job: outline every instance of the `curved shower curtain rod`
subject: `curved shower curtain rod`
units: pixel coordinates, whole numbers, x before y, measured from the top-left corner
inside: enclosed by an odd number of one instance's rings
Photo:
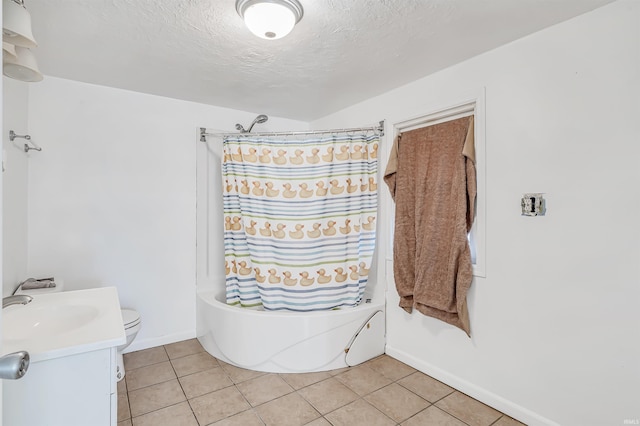
[[[325,130],[305,131],[275,132],[270,132],[254,133],[242,132],[238,134],[234,133],[210,133],[206,132],[206,128],[200,128],[200,142],[206,142],[206,136],[218,137],[235,136],[276,136],[307,135],[354,132],[363,131],[373,131],[378,132],[382,137],[384,134],[384,120],[380,120],[378,126],[355,128],[346,128]]]

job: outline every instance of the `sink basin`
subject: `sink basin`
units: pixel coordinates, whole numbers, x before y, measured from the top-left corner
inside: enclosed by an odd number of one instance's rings
[[[2,354],[23,350],[29,351],[32,362],[121,345],[126,341],[117,293],[114,287],[36,295],[30,303],[23,305],[13,305],[3,309],[2,332]]]
[[[54,334],[59,335],[70,333],[81,327],[85,326],[98,317],[100,311],[96,306],[80,305],[65,305],[50,305],[38,306],[33,309],[22,309],[16,308],[5,316],[3,327],[3,335],[4,339],[13,340],[28,340],[48,337]]]

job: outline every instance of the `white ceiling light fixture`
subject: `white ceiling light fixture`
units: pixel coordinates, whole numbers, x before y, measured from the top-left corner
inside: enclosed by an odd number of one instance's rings
[[[14,59],[7,55],[3,55],[3,74],[8,77],[25,82],[38,82],[43,80],[43,76],[39,70],[35,57],[29,49],[23,47],[17,46],[15,48],[16,58]]]
[[[17,55],[15,50],[15,46],[11,44],[7,43],[3,41],[2,46],[3,44],[3,62],[10,61],[14,61],[17,59]]]
[[[289,34],[296,24],[302,19],[303,13],[302,5],[296,0],[236,0],[236,9],[238,13],[244,20],[246,25],[252,33],[261,38],[271,40],[279,39]]]
[[[31,18],[29,13],[25,8],[23,0],[3,0],[3,41],[18,46],[29,48],[36,48],[37,44],[33,36],[31,26]]]

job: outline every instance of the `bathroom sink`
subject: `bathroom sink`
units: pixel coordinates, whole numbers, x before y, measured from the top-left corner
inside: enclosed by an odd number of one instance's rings
[[[36,295],[31,302],[25,305],[13,305],[3,309],[2,330],[2,353],[9,353],[20,350],[29,351],[33,362],[116,346],[123,344],[126,340],[117,293],[114,287]]]
[[[86,326],[99,316],[100,310],[94,306],[61,304],[63,305],[50,305],[38,306],[33,309],[15,308],[4,317],[3,338],[9,340],[26,340],[42,338],[46,338],[53,335],[60,335],[73,332],[78,328]]]

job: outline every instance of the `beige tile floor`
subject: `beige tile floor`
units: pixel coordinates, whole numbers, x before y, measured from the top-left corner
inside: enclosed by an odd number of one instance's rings
[[[302,426],[378,426],[391,425],[412,426],[435,425],[458,426],[521,426],[521,423],[386,355],[378,357],[355,367],[326,372],[299,374],[271,374],[242,369],[225,363],[209,355],[195,339],[125,354],[126,378],[118,383],[118,426],[235,426]]]

